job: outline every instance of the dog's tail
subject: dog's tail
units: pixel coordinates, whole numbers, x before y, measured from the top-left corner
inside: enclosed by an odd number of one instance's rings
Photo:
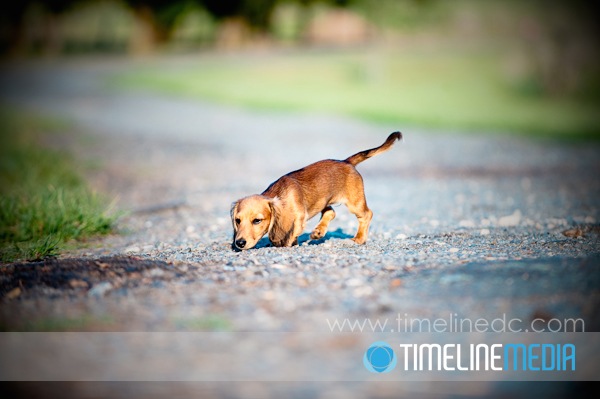
[[[390,149],[396,140],[401,140],[403,135],[399,132],[395,132],[390,134],[386,140],[381,146],[371,149],[359,152],[347,158],[345,161],[353,165],[354,166],[374,156],[386,151]]]

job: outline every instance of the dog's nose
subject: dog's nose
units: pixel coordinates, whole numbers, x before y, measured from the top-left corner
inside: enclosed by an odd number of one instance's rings
[[[244,248],[246,244],[247,243],[245,239],[242,238],[237,240],[236,239],[235,244],[239,249]]]

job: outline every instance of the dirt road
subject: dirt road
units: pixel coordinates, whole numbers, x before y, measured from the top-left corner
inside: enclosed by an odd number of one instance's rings
[[[518,318],[526,324],[538,318],[546,328],[550,320],[581,319],[578,331],[600,331],[600,246],[598,238],[600,214],[599,145],[594,143],[570,143],[528,139],[509,134],[433,132],[408,126],[381,126],[328,115],[285,114],[239,109],[140,91],[124,91],[109,85],[113,74],[139,67],[134,61],[85,61],[3,66],[1,101],[33,112],[52,115],[72,122],[71,140],[65,144],[83,160],[98,162],[102,166],[88,173],[92,186],[116,198],[119,207],[130,212],[119,221],[118,233],[63,255],[69,261],[49,260],[39,264],[2,266],[0,321],[5,330],[151,331],[314,332],[331,333],[331,320],[393,320],[399,315],[433,319],[454,314],[463,318]],[[341,206],[325,240],[308,243],[305,233],[300,246],[292,248],[263,247],[240,253],[231,251],[230,203],[243,196],[260,192],[281,175],[323,158],[342,159],[358,151],[377,146],[395,129],[403,132],[405,140],[387,153],[360,164],[368,202],[374,213],[368,244],[359,247],[349,242],[357,227],[356,219]],[[374,385],[354,383],[349,385],[329,384],[323,392],[318,386],[289,385],[298,397],[374,394]],[[153,60],[167,68],[188,67],[195,59]],[[486,383],[479,387],[481,395],[503,393],[506,387]],[[436,388],[410,385],[409,393],[437,394]],[[213,393],[237,396],[237,388],[218,385]],[[14,299],[5,296],[20,283],[22,288]],[[261,393],[277,397],[279,391],[275,385]],[[390,388],[380,392],[383,398],[398,392]],[[565,236],[564,231],[580,228],[575,237]],[[381,330],[393,334],[394,326],[390,323]],[[317,223],[312,220],[306,233]]]

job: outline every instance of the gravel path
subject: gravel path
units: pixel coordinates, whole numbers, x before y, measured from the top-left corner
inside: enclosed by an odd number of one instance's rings
[[[68,274],[64,283],[55,287],[40,281],[3,300],[0,321],[10,329],[43,329],[49,319],[85,320],[75,329],[125,331],[171,331],[226,329],[230,331],[330,331],[329,319],[393,319],[399,314],[436,319],[454,313],[463,317],[492,319],[503,314],[525,320],[583,318],[586,331],[600,331],[600,246],[598,238],[600,214],[599,145],[533,140],[510,135],[446,132],[442,134],[404,126],[380,126],[332,116],[255,112],[138,91],[119,91],[106,84],[109,75],[141,66],[133,62],[92,60],[41,65],[4,66],[2,73],[2,101],[27,109],[59,116],[75,122],[68,145],[84,159],[100,160],[102,167],[88,174],[94,187],[117,197],[118,206],[131,212],[119,222],[119,233],[62,256],[80,259],[91,272]],[[402,130],[405,140],[389,151],[358,166],[365,181],[366,198],[374,214],[368,244],[356,247],[349,239],[356,231],[356,219],[341,206],[325,240],[307,243],[308,234],[301,237],[301,246],[290,248],[261,247],[239,253],[230,250],[229,204],[240,197],[262,191],[279,176],[322,158],[342,159],[358,151],[379,145],[391,131]],[[123,263],[145,262],[143,269],[105,275],[90,270]],[[355,392],[373,394],[371,385],[332,387],[327,398]],[[172,70],[193,65],[194,59],[152,61]],[[13,273],[4,268],[3,292],[10,292]],[[298,386],[298,397],[313,397],[314,391]],[[51,260],[53,268],[70,267]],[[279,391],[275,388],[265,393],[277,397]],[[306,233],[318,222],[310,221]]]

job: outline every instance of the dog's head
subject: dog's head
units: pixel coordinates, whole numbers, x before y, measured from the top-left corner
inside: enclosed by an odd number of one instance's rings
[[[262,237],[269,232],[273,225],[275,218],[275,208],[277,199],[270,198],[259,195],[253,195],[239,200],[232,205],[231,212],[232,223],[234,230],[232,248],[235,250],[244,250],[253,248]]]

